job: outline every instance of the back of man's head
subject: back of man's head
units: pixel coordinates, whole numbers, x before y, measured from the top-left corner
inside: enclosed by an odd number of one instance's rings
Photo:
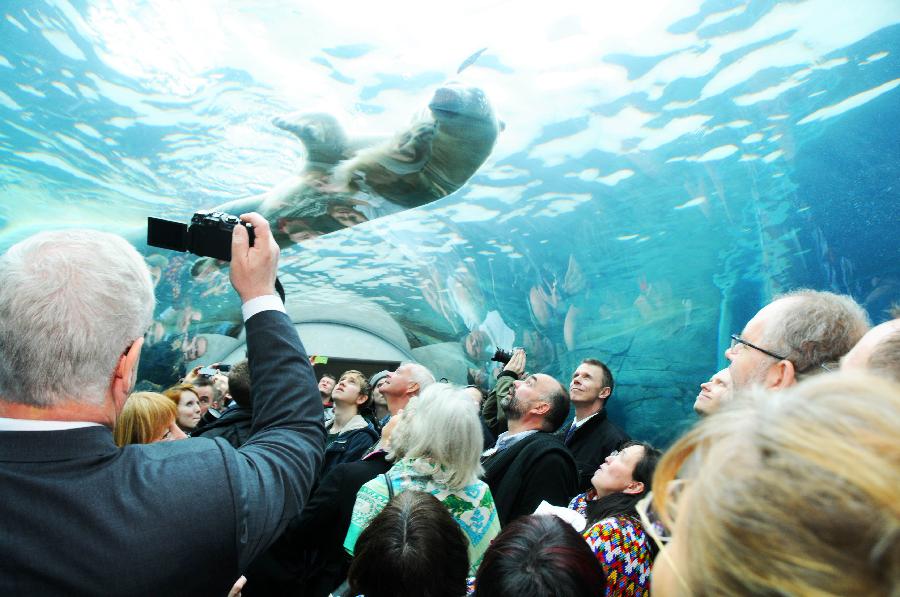
[[[900,382],[900,319],[894,319],[878,325],[866,333],[863,337],[841,361],[841,370],[864,370],[885,378]]]
[[[562,384],[557,383],[553,391],[549,392],[545,395],[545,400],[549,403],[550,407],[545,417],[543,426],[542,427],[543,431],[554,432],[560,428],[569,414],[570,406],[570,399],[568,393]]]
[[[249,365],[247,360],[243,360],[233,365],[228,375],[228,382],[229,392],[232,398],[240,407],[247,408],[252,408],[252,401],[250,389],[250,374]]]
[[[780,296],[775,300],[784,301],[783,308],[777,310],[766,326],[765,339],[766,347],[774,353],[785,356],[794,366],[795,375],[799,376],[824,372],[822,366],[837,363],[862,337],[869,329],[870,323],[866,312],[849,296],[803,289]]]
[[[119,359],[135,340],[141,338],[151,322],[154,305],[153,287],[149,271],[143,259],[129,243],[116,235],[89,230],[64,230],[38,234],[16,244],[0,257],[0,398],[5,401],[47,408],[69,398],[96,405],[102,403]]]

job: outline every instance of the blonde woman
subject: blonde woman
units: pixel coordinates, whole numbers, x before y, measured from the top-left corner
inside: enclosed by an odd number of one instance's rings
[[[396,416],[398,420],[391,436],[389,457],[394,463],[389,471],[364,484],[358,493],[344,547],[352,555],[361,533],[390,500],[391,496],[407,490],[423,491],[434,495],[448,510],[468,538],[469,574],[473,576],[492,539],[500,533],[500,523],[490,490],[479,477],[482,472],[480,457],[483,442],[477,407],[462,389],[441,382],[429,386],[419,395],[412,398],[405,409]]]
[[[825,374],[778,393],[759,393],[740,399],[704,421],[674,445],[659,463],[653,484],[653,506],[672,534],[655,563],[652,578],[653,596],[692,595],[898,595],[900,577],[900,386],[886,380],[857,374]],[[658,526],[650,525],[651,536],[666,541]]]
[[[172,400],[162,394],[151,392],[135,392],[128,397],[116,421],[113,433],[113,437],[117,446],[122,447],[129,444],[145,444],[160,441],[169,441],[188,437],[179,429],[176,423],[177,408]]]

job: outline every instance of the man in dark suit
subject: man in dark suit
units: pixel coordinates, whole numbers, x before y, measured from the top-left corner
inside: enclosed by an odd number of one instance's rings
[[[554,433],[564,421],[569,411],[569,397],[561,384],[548,375],[534,374],[513,382],[509,394],[501,400],[499,406],[505,413],[508,429],[498,437],[495,446],[483,454],[484,479],[491,489],[501,523],[505,525],[519,516],[532,513],[543,500],[564,507],[575,493],[577,477],[575,463],[569,451]]]
[[[604,363],[596,359],[584,359],[573,374],[569,389],[569,394],[575,410],[575,417],[571,424],[560,429],[556,434],[564,442],[574,456],[578,470],[578,492],[587,491],[591,486],[591,479],[602,462],[624,442],[629,439],[626,433],[608,419],[605,407],[614,387],[614,381],[611,371]]]
[[[269,545],[302,508],[321,462],[325,440],[321,404],[311,366],[280,300],[273,292],[279,251],[265,219],[254,213],[241,217],[255,226],[256,240],[251,248],[245,227],[235,226],[232,244],[231,281],[242,301],[254,401],[251,437],[238,451],[223,440],[202,438],[116,448],[110,431],[132,386],[145,331],[151,321],[154,300],[150,275],[141,256],[122,238],[94,231],[70,230],[38,234],[12,247],[0,260],[0,516],[3,538],[0,542],[0,593],[12,595],[226,595],[249,562]]]

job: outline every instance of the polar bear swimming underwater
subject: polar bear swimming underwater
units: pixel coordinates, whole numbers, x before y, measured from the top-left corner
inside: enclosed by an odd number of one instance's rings
[[[425,112],[392,138],[382,143],[360,140],[349,140],[335,118],[327,114],[292,114],[272,121],[275,125],[296,135],[305,146],[307,158],[302,173],[260,195],[234,201],[215,207],[216,211],[235,213],[257,211],[267,218],[280,245],[285,246],[392,213],[426,204],[456,191],[472,176],[490,155],[502,126],[483,90],[452,83],[435,90]]]

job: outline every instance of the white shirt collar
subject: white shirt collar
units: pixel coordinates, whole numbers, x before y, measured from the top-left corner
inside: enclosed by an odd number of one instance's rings
[[[579,428],[585,423],[593,417],[594,417],[600,413],[602,411],[598,411],[594,413],[583,419],[579,420],[573,420],[573,425],[575,429]]]
[[[0,431],[46,431],[65,430],[93,426],[101,426],[99,423],[78,421],[51,421],[9,418],[0,417]]]

